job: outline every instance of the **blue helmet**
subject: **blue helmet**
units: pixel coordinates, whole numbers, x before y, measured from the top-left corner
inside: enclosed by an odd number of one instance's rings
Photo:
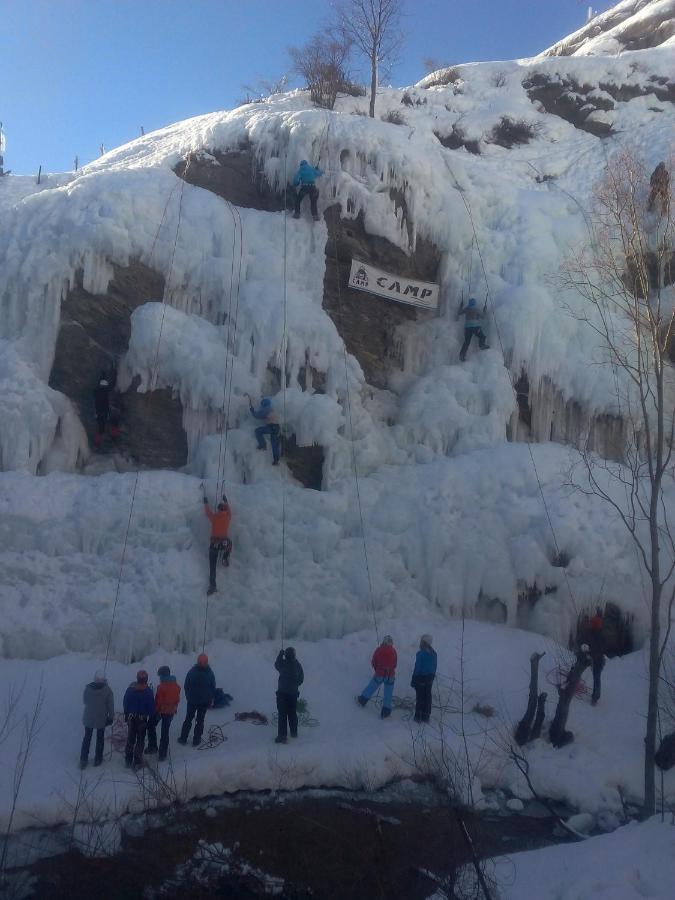
[[[262,408],[266,408],[271,407],[272,404],[270,399],[268,398],[263,398],[261,401],[261,406]]]
[[[476,306],[476,302],[475,298],[470,298],[468,301],[468,307],[471,308],[475,307]]]
[[[300,166],[304,166],[308,165],[308,164],[307,160],[303,159],[300,162]]]

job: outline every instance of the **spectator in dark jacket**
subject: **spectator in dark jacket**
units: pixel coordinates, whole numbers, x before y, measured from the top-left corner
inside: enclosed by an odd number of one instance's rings
[[[154,699],[152,689],[148,684],[148,673],[144,670],[138,670],[136,680],[130,685],[125,693],[123,702],[124,716],[128,726],[127,741],[125,749],[125,761],[128,768],[133,764],[139,767],[143,762],[143,752],[148,721],[153,717],[155,710]]]
[[[357,698],[359,704],[365,707],[368,701],[378,689],[380,685],[384,683],[384,691],[381,714],[381,718],[388,718],[391,713],[397,656],[393,643],[393,638],[389,635],[385,635],[380,645],[374,651],[371,662],[374,673],[372,678],[367,686]]]
[[[287,743],[287,731],[290,730],[291,737],[297,738],[298,719],[297,714],[297,701],[299,694],[299,686],[304,682],[304,674],[303,669],[296,657],[294,648],[290,647],[280,651],[275,662],[275,668],[279,672],[278,685],[276,694],[278,715],[278,735],[274,742],[279,743]]]
[[[80,766],[83,770],[87,766],[93,730],[96,729],[96,740],[94,765],[98,767],[102,763],[104,744],[105,727],[113,723],[114,713],[114,700],[112,691],[108,685],[103,671],[96,671],[93,682],[86,685],[83,696],[84,707],[83,720],[85,732],[81,747]]]
[[[588,645],[592,663],[593,686],[592,697],[592,705],[596,705],[600,698],[601,692],[601,676],[605,663],[603,627],[604,623],[602,609],[598,607],[594,616],[590,618],[589,626]]]
[[[209,666],[208,656],[203,653],[198,656],[196,665],[191,668],[186,677],[184,685],[184,689],[187,702],[187,711],[178,741],[183,745],[187,744],[193,720],[196,716],[192,746],[198,746],[201,742],[204,726],[204,719],[207,710],[213,703],[216,686],[214,673]]]
[[[165,760],[168,752],[169,736],[169,731],[172,720],[177,711],[180,698],[180,687],[177,682],[175,676],[171,674],[169,666],[164,665],[159,667],[158,674],[160,681],[155,693],[155,714],[148,724],[148,744],[146,752],[151,754],[158,751],[156,728],[161,721],[161,732],[158,757],[159,761]]]
[[[426,634],[421,637],[420,648],[417,652],[411,685],[416,690],[416,704],[414,718],[415,722],[428,722],[430,718],[432,702],[432,685],[435,678],[437,663],[437,656],[432,647],[432,637]]]

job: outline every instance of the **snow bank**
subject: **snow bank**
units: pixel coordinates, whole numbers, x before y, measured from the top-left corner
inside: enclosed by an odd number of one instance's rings
[[[372,627],[341,640],[293,641],[306,674],[301,693],[316,724],[312,727],[300,726],[298,740],[281,747],[273,743],[275,728],[234,722],[236,712],[258,710],[272,719],[277,678],[273,665],[278,648],[277,643],[243,644],[214,640],[205,645],[218,684],[235,697],[230,709],[208,711],[205,728],[219,724],[228,740],[212,750],[199,752],[176,743],[185,708],[184,696],[171,729],[170,763],[159,764],[159,773],[175,784],[181,799],[247,790],[286,790],[318,786],[376,789],[391,779],[417,772],[430,770],[423,760],[438,752],[442,732],[448,751],[464,761],[468,752],[475,775],[475,796],[495,786],[525,800],[531,798],[522,777],[508,759],[508,735],[526,706],[530,653],[547,651],[540,668],[544,679],[566,655],[562,647],[535,634],[472,622],[448,622],[419,610],[416,615],[386,621],[399,655],[395,696],[411,700],[410,678],[420,634],[431,631],[438,654],[438,671],[431,725],[415,726],[405,708],[395,708],[390,719],[382,722],[375,702],[362,710],[353,700],[371,676],[370,659],[376,640]],[[38,738],[27,763],[13,825],[14,829],[72,821],[78,790],[89,799],[79,805],[79,819],[101,821],[126,811],[143,811],[156,795],[154,776],[146,770],[143,783],[124,769],[122,754],[114,751],[99,769],[77,770],[81,731],[81,690],[103,663],[100,655],[67,654],[38,665],[29,661],[0,659],[0,679],[5,686],[24,686],[15,714],[18,720],[30,715],[41,683],[45,694]],[[598,707],[576,699],[570,710],[569,726],[575,733],[575,743],[557,751],[541,739],[525,749],[536,789],[570,803],[602,822],[621,816],[619,787],[630,803],[641,798],[647,655],[642,652],[608,662],[603,677],[603,695]],[[106,672],[119,711],[123,693],[141,665],[156,684],[157,666],[168,663],[181,686],[196,657],[158,649],[128,665],[111,661]],[[13,763],[22,738],[22,728],[15,729],[3,744],[3,759],[8,763],[0,768],[0,828],[6,830],[14,773]],[[467,741],[465,748],[460,727],[459,673],[464,642],[464,724]],[[675,801],[675,771],[664,775],[666,805]],[[476,704],[492,706],[497,713],[489,719],[473,711]],[[213,602],[227,608],[228,600],[219,597]],[[611,870],[597,874],[609,880]],[[551,697],[547,716],[554,714]]]
[[[594,837],[582,843],[561,845],[513,855],[493,860],[494,874],[504,900],[529,900],[532,896],[532,886],[537,885],[537,900],[558,900],[562,898],[596,898],[600,900],[638,900],[645,898],[664,900],[672,896],[672,888],[675,877],[675,828],[670,821],[662,822],[658,816],[641,823],[633,822],[609,834]]]

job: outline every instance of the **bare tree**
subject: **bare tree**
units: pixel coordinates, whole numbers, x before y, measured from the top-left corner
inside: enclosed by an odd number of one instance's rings
[[[566,287],[575,289],[587,302],[587,309],[578,316],[594,330],[616,377],[617,401],[626,436],[622,464],[597,458],[588,444],[580,450],[582,481],[574,476],[576,486],[605,500],[618,514],[634,542],[638,561],[648,575],[650,610],[649,677],[644,766],[644,812],[649,815],[655,813],[655,755],[660,675],[670,630],[675,592],[675,545],[671,514],[664,499],[664,481],[673,477],[671,465],[675,424],[675,380],[671,362],[675,339],[675,314],[663,286],[673,283],[675,236],[671,212],[673,207],[669,176],[662,164],[650,179],[643,164],[626,150],[608,163],[604,179],[595,194],[593,211],[589,219],[590,246],[578,251],[564,266],[561,281]],[[628,388],[620,390],[619,375]]]
[[[337,7],[338,20],[340,29],[354,45],[368,60],[370,65],[371,81],[369,114],[371,118],[375,118],[375,101],[378,84],[379,68],[382,63],[390,62],[402,44],[403,38],[401,23],[403,0],[341,0]]]
[[[333,109],[337,96],[349,83],[349,76],[346,68],[351,49],[351,42],[344,33],[334,29],[316,35],[303,46],[289,48],[293,71],[305,79],[313,102],[318,106],[328,109]]]

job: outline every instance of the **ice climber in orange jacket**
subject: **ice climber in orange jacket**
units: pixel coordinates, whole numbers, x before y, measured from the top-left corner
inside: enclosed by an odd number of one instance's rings
[[[361,706],[365,706],[374,693],[378,690],[380,685],[384,683],[384,693],[381,714],[382,719],[389,717],[391,713],[393,692],[395,680],[395,671],[397,663],[397,654],[393,644],[393,638],[387,634],[383,639],[381,645],[377,647],[373,654],[371,662],[374,674],[370,682],[358,697],[357,701]]]
[[[216,569],[219,552],[223,552],[223,565],[229,566],[229,559],[232,547],[232,543],[228,536],[232,513],[224,493],[215,513],[211,510],[206,495],[203,499],[205,513],[211,524],[211,533],[209,551],[210,579],[207,595],[216,592]]]
[[[146,752],[152,754],[158,751],[156,728],[161,720],[161,732],[158,757],[159,761],[165,760],[168,752],[169,736],[169,731],[172,720],[177,711],[180,698],[181,689],[176,680],[175,676],[171,675],[169,666],[164,665],[159,667],[158,674],[160,681],[155,693],[155,715],[148,723],[148,746]]]

